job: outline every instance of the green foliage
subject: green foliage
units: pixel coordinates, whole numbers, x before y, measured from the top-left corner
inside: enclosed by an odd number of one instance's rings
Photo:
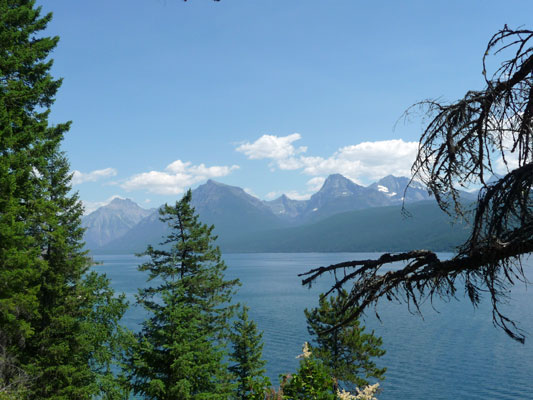
[[[69,165],[59,146],[70,123],[49,126],[48,118],[55,95],[62,82],[49,75],[52,61],[47,59],[59,38],[42,37],[41,33],[51,19],[51,14],[42,16],[32,0],[0,0],[0,380],[3,386],[28,399],[88,399],[99,394],[99,364],[109,337],[105,332],[113,331],[125,307],[123,300],[113,299],[106,280],[101,280],[85,277],[89,264],[82,243],[83,230],[81,224],[82,207],[77,194],[71,194]],[[95,319],[100,319],[107,329],[97,335],[90,334]],[[113,305],[108,314],[95,315],[104,304]]]
[[[356,387],[362,387],[368,385],[368,378],[384,379],[386,368],[377,368],[372,358],[385,355],[385,350],[381,349],[382,339],[372,333],[366,333],[358,320],[337,327],[338,322],[346,320],[346,315],[339,311],[343,309],[347,293],[343,290],[336,296],[327,297],[321,296],[318,307],[310,311],[306,309],[305,313],[307,320],[309,333],[315,338],[316,346],[312,350],[314,356],[323,361],[330,374],[352,391]]]
[[[264,376],[265,371],[264,367],[266,363],[262,358],[262,351],[263,347],[262,338],[262,333],[257,331],[257,327],[254,321],[248,319],[248,307],[244,306],[234,322],[232,331],[230,334],[233,350],[230,356],[230,360],[234,363],[228,368],[234,375],[234,380],[237,384],[235,395],[236,399],[246,400],[263,399],[267,389],[271,384],[269,379]]]
[[[120,326],[120,321],[127,309],[128,305],[123,294],[117,297],[110,287],[110,282],[104,275],[92,272],[85,276],[80,286],[80,293],[79,298],[82,302],[81,309],[82,313],[81,324],[83,334],[84,352],[90,355],[88,362],[93,375],[93,383],[94,391],[99,394],[100,398],[106,400],[117,400],[130,398],[126,378],[121,374],[117,376],[117,369],[124,366],[124,353],[131,343],[131,333]]]
[[[48,72],[51,63],[43,61],[57,42],[57,38],[35,38],[35,33],[43,30],[50,19],[50,15],[40,18],[38,10],[33,10],[33,1],[14,1],[0,0],[0,344],[5,362],[0,363],[0,379],[9,384],[16,378],[17,368],[11,367],[20,363],[20,349],[36,331],[31,321],[39,317],[38,308],[41,272],[46,268],[46,263],[41,257],[38,239],[29,233],[36,224],[36,219],[40,212],[38,180],[33,170],[41,165],[45,142],[50,132],[46,122],[48,112],[40,109],[50,104],[60,82],[52,79]]]
[[[13,390],[7,389],[0,391],[0,400],[23,400],[27,399],[24,389],[19,389],[21,390],[15,389]]]
[[[190,189],[174,207],[166,205],[160,210],[161,220],[168,223],[170,232],[162,244],[170,250],[159,250],[149,246],[144,255],[148,255],[151,260],[138,268],[149,273],[149,281],[157,280],[157,285],[140,290],[137,299],[139,304],[150,312],[150,318],[143,323],[142,331],[137,335],[137,342],[130,356],[130,378],[134,392],[150,399],[227,399],[232,391],[231,379],[224,361],[224,347],[228,332],[228,321],[234,312],[234,307],[229,305],[237,280],[224,280],[223,274],[226,268],[219,249],[213,245],[212,227],[200,223],[190,204],[191,194]]]
[[[281,388],[283,396],[282,398],[286,400],[332,400],[336,399],[336,391],[335,380],[330,374],[329,370],[323,362],[312,354],[308,353],[307,342],[304,346],[304,353],[300,356],[302,359],[298,370],[294,375],[281,376],[282,382]]]

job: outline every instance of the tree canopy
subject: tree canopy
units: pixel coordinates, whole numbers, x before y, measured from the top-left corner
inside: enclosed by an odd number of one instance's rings
[[[103,386],[114,385],[114,376],[111,372],[112,356],[109,346],[114,346],[118,331],[117,324],[125,309],[124,297],[115,298],[106,278],[88,272],[90,261],[83,249],[81,218],[83,208],[77,193],[71,193],[71,176],[67,159],[60,149],[64,134],[69,130],[70,122],[51,125],[48,118],[62,79],[54,79],[50,73],[52,61],[49,57],[59,39],[42,35],[51,19],[51,14],[41,15],[41,9],[31,0],[0,0],[0,392],[21,399],[88,399],[102,394]]]
[[[161,220],[168,223],[171,230],[161,245],[167,246],[159,250],[149,246],[143,255],[149,256],[150,260],[140,266],[139,270],[148,272],[153,285],[140,290],[136,300],[149,312],[149,318],[143,322],[142,329],[136,336],[137,342],[132,348],[128,371],[133,391],[149,399],[227,399],[232,391],[231,378],[224,360],[226,354],[224,346],[228,335],[228,322],[236,308],[228,303],[239,280],[224,280],[226,267],[218,247],[214,245],[213,227],[200,223],[192,205],[190,189],[174,206],[164,205],[160,210]]]
[[[263,333],[259,332],[254,321],[248,318],[249,307],[243,306],[232,326],[230,337],[233,351],[229,355],[231,363],[229,369],[234,375],[233,379],[237,385],[235,389],[235,398],[240,400],[263,399],[265,390],[270,386],[270,381],[265,375],[265,369],[266,361],[263,360],[262,355],[263,346],[262,339]]]
[[[309,285],[327,271],[340,275],[331,291],[352,283],[350,294],[343,305],[342,312],[351,311],[344,322],[356,319],[364,311],[383,297],[406,302],[418,311],[422,300],[436,296],[447,298],[453,297],[464,282],[465,292],[475,306],[479,303],[483,293],[487,292],[492,304],[493,322],[514,339],[524,343],[525,336],[516,323],[502,313],[499,307],[501,300],[507,295],[509,287],[519,281],[526,282],[521,260],[525,255],[533,251],[533,207],[531,191],[533,180],[533,31],[525,29],[510,29],[506,26],[490,38],[482,59],[485,87],[480,90],[470,90],[460,99],[450,103],[434,100],[426,100],[414,105],[406,112],[421,111],[426,119],[426,126],[420,139],[417,157],[412,168],[413,178],[423,182],[445,212],[470,221],[471,234],[451,259],[441,259],[436,253],[425,250],[415,250],[398,254],[384,254],[376,259],[350,261],[314,269],[306,273],[303,283]],[[473,185],[481,187],[475,208],[469,211],[461,202],[459,190]],[[385,266],[402,263],[402,267],[382,273]],[[507,172],[503,176],[493,179],[502,168]]]
[[[380,357],[385,354],[385,350],[381,349],[383,339],[374,336],[374,332],[366,333],[365,327],[360,325],[360,320],[355,320],[341,326],[337,326],[339,318],[338,311],[344,300],[349,295],[345,290],[341,290],[338,294],[329,297],[321,296],[319,302],[319,306],[313,309],[305,311],[309,333],[317,344],[310,348],[314,356],[322,361],[327,368],[330,374],[337,381],[336,386],[340,386],[344,389],[353,390],[357,387],[363,387],[369,385],[367,378],[384,379],[386,368],[377,368],[374,357]]]

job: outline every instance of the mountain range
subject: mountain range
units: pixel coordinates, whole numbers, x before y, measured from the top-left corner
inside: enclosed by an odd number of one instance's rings
[[[247,193],[241,188],[210,180],[192,191],[192,203],[202,222],[215,225],[218,242],[224,252],[285,252],[308,251],[398,251],[416,247],[431,248],[435,250],[450,250],[465,239],[468,232],[467,227],[460,224],[452,225],[447,215],[440,210],[426,189],[419,182],[413,182],[407,187],[410,178],[388,176],[366,187],[359,185],[339,174],[333,174],[326,179],[320,190],[311,196],[309,200],[293,200],[284,195],[272,201],[263,201]],[[85,235],[86,247],[94,253],[130,253],[143,251],[148,244],[158,244],[167,231],[166,225],[159,221],[158,209],[145,210],[130,200],[115,198],[112,202],[83,217],[82,224],[87,228]],[[412,217],[406,219],[401,211],[404,203]]]

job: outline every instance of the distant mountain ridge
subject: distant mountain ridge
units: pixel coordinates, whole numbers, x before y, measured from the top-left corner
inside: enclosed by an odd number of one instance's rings
[[[448,215],[443,212],[434,201],[413,202],[409,207],[409,217],[403,216],[401,205],[361,209],[337,214],[313,223],[275,230],[267,230],[235,239],[224,243],[225,252],[241,253],[280,252],[397,252],[415,249],[429,249],[435,251],[454,251],[456,247],[465,241],[470,233],[469,226],[462,222],[451,223]]]
[[[406,192],[409,178],[388,176],[367,187],[359,185],[339,174],[333,174],[327,178],[319,191],[312,195],[309,200],[293,200],[284,195],[272,201],[263,201],[247,193],[241,188],[224,184],[211,180],[193,190],[192,195],[192,203],[203,222],[215,225],[215,233],[219,236],[218,243],[223,251],[235,249],[246,251],[240,244],[249,243],[266,232],[284,232],[288,229],[298,228],[298,235],[303,235],[314,224],[343,213],[359,211],[372,214],[369,210],[394,206],[398,208],[403,202],[412,203],[432,199],[421,184],[414,181]],[[147,244],[158,244],[167,231],[167,227],[159,221],[158,209],[144,210],[130,200],[114,201],[114,204],[102,207],[84,218],[84,223],[87,228],[86,238],[87,246],[92,252],[111,253],[129,253],[143,251]],[[288,247],[279,243],[267,251]],[[345,231],[341,224],[335,228]],[[93,221],[110,221],[106,224]],[[253,245],[259,252],[261,246]],[[292,238],[286,241],[296,243]],[[114,211],[117,215],[113,218]]]
[[[272,213],[271,208],[259,199],[247,193],[241,188],[220,183],[209,179],[205,184],[201,185],[192,191],[192,204],[202,219],[216,225],[230,223],[237,229],[245,231],[253,231],[262,229],[279,227],[285,225],[279,217]]]
[[[84,237],[87,248],[98,248],[124,235],[135,226],[143,219],[153,213],[154,210],[143,209],[130,199],[115,198],[108,204],[99,208],[88,215],[82,218],[82,225],[87,229]]]
[[[428,194],[428,190],[419,182],[413,181],[406,177],[396,177],[389,175],[370,185],[369,187],[377,190],[388,196],[391,201],[398,204],[404,201],[408,203],[412,202],[428,200],[432,197]]]

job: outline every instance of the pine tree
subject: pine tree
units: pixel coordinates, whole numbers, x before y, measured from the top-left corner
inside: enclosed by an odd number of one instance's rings
[[[36,34],[45,28],[51,16],[39,17],[39,11],[33,9],[33,2],[0,0],[0,7],[0,352],[0,381],[7,387],[25,375],[20,368],[20,351],[35,331],[31,321],[38,317],[38,295],[41,273],[46,264],[41,255],[37,239],[29,234],[39,213],[38,198],[35,187],[38,180],[34,172],[41,154],[47,130],[47,109],[60,82],[52,79],[48,72],[52,62],[43,61],[57,42],[57,38],[35,38]]]
[[[227,267],[222,260],[219,248],[214,246],[213,227],[200,223],[191,204],[191,190],[173,206],[164,205],[160,211],[162,221],[167,222],[171,230],[159,250],[149,246],[143,255],[149,256],[150,260],[138,268],[142,271],[148,271],[150,280],[158,285],[139,290],[138,303],[151,313],[150,318],[143,323],[142,330],[137,336],[138,342],[131,356],[131,379],[133,391],[149,399],[228,399],[232,390],[229,373],[224,362],[226,341],[228,333],[228,321],[234,311],[234,307],[229,305],[237,280],[225,280],[223,274]]]
[[[258,398],[263,399],[265,392],[270,387],[270,382],[268,378],[264,376],[266,362],[262,358],[262,351],[263,347],[262,338],[262,332],[258,332],[256,324],[253,320],[248,319],[249,307],[243,306],[242,310],[237,317],[233,324],[233,328],[230,337],[232,344],[233,350],[230,355],[230,359],[233,363],[229,369],[234,375],[237,386],[235,393],[236,399],[247,400]]]
[[[386,368],[379,369],[371,358],[384,356],[385,352],[382,348],[382,339],[371,333],[364,333],[365,327],[361,326],[358,320],[339,327],[337,325],[343,316],[338,314],[343,308],[343,302],[347,296],[346,291],[341,291],[338,296],[327,297],[321,296],[318,307],[310,311],[306,309],[305,313],[307,320],[309,333],[315,338],[316,346],[312,350],[314,356],[322,360],[327,367],[330,373],[339,382],[344,384],[350,390],[368,385],[368,378],[384,379]]]
[[[0,385],[7,388],[16,387],[17,392],[30,399],[88,399],[99,393],[100,360],[94,357],[101,354],[116,332],[116,324],[125,309],[124,299],[109,298],[109,282],[100,280],[98,285],[86,275],[90,263],[83,249],[81,221],[82,207],[77,194],[71,194],[69,166],[65,157],[60,151],[60,144],[70,124],[49,125],[48,116],[61,80],[54,80],[50,74],[52,63],[48,56],[58,42],[58,38],[43,37],[40,33],[52,18],[50,13],[41,18],[40,11],[32,0],[0,0]],[[95,319],[111,325],[111,335],[92,336],[88,334]],[[106,306],[111,306],[103,314],[95,315]]]
[[[103,275],[95,272],[86,273],[80,287],[78,298],[84,302],[81,310],[83,354],[85,354],[92,373],[92,390],[101,400],[122,400],[129,399],[129,391],[124,372],[124,355],[126,350],[131,344],[131,332],[120,325],[120,321],[128,307],[124,293],[117,297],[111,288],[109,279]]]

